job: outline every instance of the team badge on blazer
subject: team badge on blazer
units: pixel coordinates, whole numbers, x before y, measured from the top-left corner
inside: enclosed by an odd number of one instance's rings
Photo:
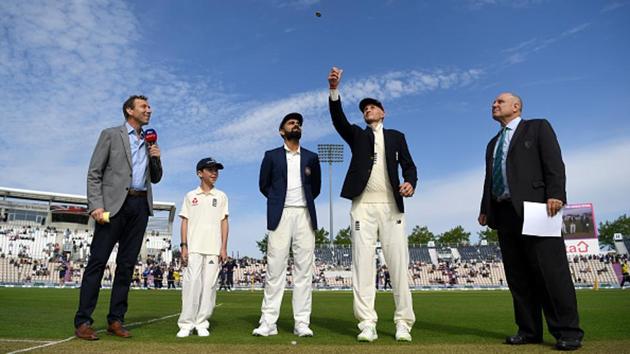
[[[304,172],[306,176],[310,176],[311,175],[311,171],[310,167],[306,166],[308,167],[305,167],[305,171]]]
[[[213,198],[212,202],[212,206],[215,207],[217,206],[217,199],[215,198]]]
[[[524,142],[525,149],[526,148],[528,149],[531,148],[532,144],[532,142],[528,140]]]
[[[193,198],[192,200],[192,204],[193,206],[197,206],[198,205],[198,201],[197,198]]]

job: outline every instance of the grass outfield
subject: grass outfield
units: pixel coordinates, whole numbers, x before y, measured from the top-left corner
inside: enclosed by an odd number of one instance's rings
[[[378,326],[379,339],[374,343],[357,343],[355,337],[358,332],[352,311],[352,294],[348,292],[313,292],[312,328],[316,335],[311,338],[298,338],[292,334],[291,293],[286,292],[278,325],[280,335],[266,338],[254,337],[250,333],[259,320],[262,292],[241,291],[228,293],[219,292],[216,311],[210,321],[211,335],[205,339],[194,336],[177,340],[177,314],[180,309],[180,291],[131,291],[126,321],[134,336],[132,339],[119,339],[100,332],[100,341],[90,342],[73,339],[34,351],[55,353],[92,352],[228,352],[357,352],[497,352],[550,351],[555,341],[546,333],[544,345],[530,345],[516,348],[501,344],[505,336],[515,333],[510,294],[506,291],[449,291],[415,292],[413,298],[417,321],[412,331],[413,343],[397,343],[394,338],[395,329],[392,319],[394,307],[392,293],[378,293],[376,305],[380,318]],[[73,317],[78,301],[78,289],[40,289],[0,288],[0,352],[9,352],[67,339],[73,335]],[[630,352],[630,292],[619,290],[578,290],[581,324],[586,333],[584,349],[580,352]],[[94,317],[96,330],[104,330],[110,292],[103,289]]]

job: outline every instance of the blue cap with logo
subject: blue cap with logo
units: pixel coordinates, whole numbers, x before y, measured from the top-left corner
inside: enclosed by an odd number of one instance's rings
[[[199,171],[204,169],[205,168],[215,168],[219,170],[223,169],[224,168],[222,164],[218,162],[211,157],[207,157],[207,158],[202,159],[197,163],[196,170]]]

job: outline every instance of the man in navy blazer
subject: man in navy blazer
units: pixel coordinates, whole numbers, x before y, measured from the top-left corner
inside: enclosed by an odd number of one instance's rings
[[[522,234],[524,201],[545,203],[549,217],[557,214],[566,202],[566,183],[565,168],[556,136],[549,122],[543,119],[521,120],[522,100],[517,95],[507,92],[497,96],[492,105],[492,116],[501,126],[501,131],[488,142],[486,153],[486,172],[482,199],[478,221],[482,226],[488,226],[497,230],[508,285],[512,295],[515,318],[518,329],[516,334],[506,338],[506,344],[517,345],[542,342],[543,336],[542,314],[544,313],[549,331],[557,339],[556,348],[560,350],[574,350],[580,347],[584,332],[580,329],[576,296],[569,269],[564,241],[561,237],[541,237]]]
[[[314,335],[310,327],[312,276],[314,264],[315,230],[317,230],[317,221],[314,200],[319,194],[321,189],[321,170],[317,154],[301,147],[299,141],[301,137],[303,118],[300,113],[290,113],[283,118],[278,130],[284,141],[284,146],[266,152],[261,165],[259,181],[260,192],[267,198],[267,227],[269,231],[267,250],[267,268],[260,325],[251,333],[256,336],[266,336],[278,334],[276,324],[278,317],[286,280],[286,271],[290,247],[292,247],[294,263],[293,281],[294,287],[293,292],[294,334],[302,337]]]
[[[341,196],[352,200],[351,219],[352,249],[352,270],[354,315],[359,322],[358,326],[361,332],[356,338],[360,341],[372,342],[377,339],[376,325],[378,317],[374,308],[376,267],[375,262],[376,242],[380,241],[386,263],[390,274],[396,309],[394,315],[396,326],[395,338],[399,341],[412,341],[410,331],[415,321],[415,316],[408,281],[409,256],[405,224],[403,197],[411,197],[414,193],[417,180],[417,170],[408,149],[404,134],[396,130],[384,128],[385,111],[381,102],[372,98],[364,98],[359,105],[367,127],[363,128],[349,122],[344,114],[338,89],[341,78],[342,70],[333,67],[328,77],[330,93],[329,106],[333,125],[339,134],[349,146],[352,152],[350,164],[342,189]],[[403,180],[401,184],[398,172],[399,166],[402,171]]]

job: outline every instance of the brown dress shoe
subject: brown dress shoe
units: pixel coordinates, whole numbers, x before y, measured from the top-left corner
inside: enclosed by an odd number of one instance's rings
[[[83,323],[78,327],[76,328],[75,333],[76,337],[86,340],[97,340],[99,339],[96,333],[89,323]]]
[[[108,325],[107,332],[111,335],[113,335],[124,338],[128,338],[131,337],[131,333],[124,327],[120,321],[114,321]]]

